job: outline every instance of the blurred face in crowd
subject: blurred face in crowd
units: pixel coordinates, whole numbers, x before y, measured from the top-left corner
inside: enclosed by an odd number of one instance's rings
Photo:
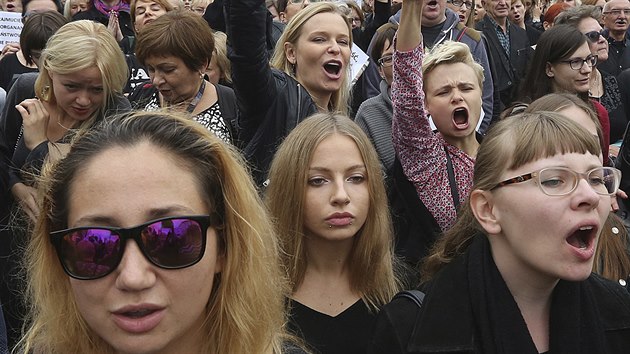
[[[474,17],[475,22],[477,22],[481,21],[486,14],[486,10],[485,9],[481,3],[481,1],[480,1],[475,4],[475,9],[474,13],[475,19]]]
[[[509,0],[482,0],[482,4],[483,3],[486,10],[487,15],[491,16],[494,20],[500,19],[504,19],[508,17],[510,11],[511,1]]]
[[[150,0],[140,0],[136,2],[135,15],[135,26],[136,32],[140,32],[144,27],[166,13],[167,12],[165,8],[157,2]]]
[[[3,11],[21,13],[22,11],[22,4],[21,0],[0,0],[0,7],[2,7]]]
[[[578,29],[584,34],[587,35],[589,46],[592,53],[597,55],[598,59],[598,63],[605,62],[608,58],[608,51],[609,47],[607,39],[601,34],[603,29],[596,19],[589,17],[581,20],[578,25]]]
[[[610,0],[604,7],[602,18],[606,28],[610,30],[611,34],[619,34],[623,35],[629,26],[630,10],[630,2],[626,0]]]
[[[431,0],[425,3],[422,14],[422,25],[428,27],[437,25],[445,21],[446,0]]]
[[[177,104],[193,98],[198,91],[201,83],[201,71],[192,70],[187,66],[181,58],[174,56],[153,56],[146,59],[145,67],[146,66],[151,80],[155,88],[157,88],[166,104]]]
[[[280,12],[279,15],[280,20],[284,23],[288,23],[298,12],[310,4],[309,0],[287,0],[287,4],[285,10]]]
[[[84,12],[88,10],[90,5],[88,0],[68,0],[72,2],[71,3],[70,12],[72,17],[73,16],[79,12]]]
[[[384,46],[381,57],[378,62],[379,68],[379,72],[382,78],[387,82],[388,86],[391,86],[393,79],[392,64],[393,66],[393,57],[394,47],[390,41],[386,39]]]
[[[522,0],[514,0],[510,9],[509,16],[510,21],[519,26],[524,23],[525,17],[525,7],[521,1]]]
[[[460,22],[466,23],[472,11],[473,6],[472,1],[468,0],[447,0],[446,6],[459,15]]]

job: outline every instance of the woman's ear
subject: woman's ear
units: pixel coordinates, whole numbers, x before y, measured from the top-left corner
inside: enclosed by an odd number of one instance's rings
[[[499,216],[494,204],[494,195],[489,191],[485,191],[477,189],[470,193],[469,201],[471,209],[475,217],[484,230],[490,235],[501,233],[501,226],[499,222]]]
[[[292,65],[296,65],[296,58],[295,47],[292,43],[286,42],[285,44],[284,42],[284,47],[285,55],[287,59]]]
[[[546,65],[545,70],[546,74],[549,78],[553,78],[555,76],[552,65],[551,63],[547,62]]]

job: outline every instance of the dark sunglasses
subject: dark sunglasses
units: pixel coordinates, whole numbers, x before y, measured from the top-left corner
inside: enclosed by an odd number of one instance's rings
[[[605,38],[605,30],[602,29],[601,31],[593,31],[585,33],[584,34],[591,43],[595,43],[599,41],[600,37],[601,36]]]
[[[90,280],[103,277],[114,271],[118,266],[123,256],[127,239],[134,239],[143,254],[153,265],[165,269],[179,269],[191,266],[200,261],[204,255],[208,228],[213,225],[218,225],[217,219],[210,216],[175,216],[153,220],[131,228],[105,227],[98,226],[94,227],[86,226],[51,232],[50,237],[65,272],[72,278],[83,280]]]

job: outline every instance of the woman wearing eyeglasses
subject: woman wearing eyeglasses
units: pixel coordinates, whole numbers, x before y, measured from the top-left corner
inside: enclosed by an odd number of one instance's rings
[[[599,23],[601,16],[601,10],[595,6],[589,6],[583,5],[578,7],[573,7],[566,10],[559,14],[555,21],[556,24],[567,24],[573,26],[587,37],[587,42],[592,53],[597,56],[597,66],[593,67],[590,79],[590,87],[588,93],[590,99],[598,101],[605,107],[609,114],[610,126],[610,141],[614,143],[621,140],[625,131],[628,120],[625,109],[621,100],[621,92],[619,84],[616,77],[598,68],[608,60],[609,46],[602,27]]]
[[[458,14],[461,23],[470,28],[474,28],[474,16],[471,17],[472,12],[475,7],[475,1],[463,0],[447,0],[446,6]]]
[[[506,118],[490,130],[478,152],[472,192],[455,226],[440,239],[424,266],[422,291],[426,294],[420,307],[408,297],[398,296],[380,312],[371,353],[440,353],[451,352],[474,353],[626,353],[630,343],[630,296],[623,287],[591,273],[598,240],[610,209],[610,198],[617,190],[621,176],[619,170],[603,166],[600,146],[590,133],[576,123],[556,113],[546,112]]]
[[[23,352],[96,353],[282,353],[289,349],[282,329],[285,321],[283,300],[285,282],[279,267],[277,243],[268,217],[239,155],[205,128],[181,115],[143,112],[127,117],[117,117],[80,137],[67,156],[44,176],[44,195],[40,220],[32,236],[27,259],[29,294],[33,301],[30,326],[22,345]]]
[[[589,99],[589,91],[591,87],[590,79],[593,69],[597,63],[598,56],[592,53],[585,35],[575,29],[575,27],[563,24],[554,26],[543,33],[539,40],[527,74],[521,88],[521,100],[525,102],[531,102],[549,93],[559,93],[564,92],[576,94],[586,102],[590,103],[597,114],[602,128],[603,152],[604,165],[609,165],[608,148],[610,140],[610,125],[608,113],[598,101]]]

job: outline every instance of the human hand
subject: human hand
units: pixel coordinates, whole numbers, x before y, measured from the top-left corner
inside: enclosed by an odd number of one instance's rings
[[[618,190],[616,194],[617,195],[612,196],[611,199],[611,211],[615,212],[619,210],[619,205],[617,199],[618,198],[624,199],[628,199],[628,196],[623,190],[619,189]]]
[[[17,183],[11,187],[11,191],[15,199],[19,204],[23,210],[33,222],[36,222],[38,214],[38,209],[36,201],[36,192],[35,188],[26,185],[22,183]]]
[[[48,140],[46,135],[49,118],[49,114],[48,112],[39,99],[28,99],[15,106],[22,117],[23,123],[23,134],[26,147],[30,150],[32,150],[44,141]]]
[[[118,16],[117,12],[113,11],[110,12],[109,20],[107,28],[109,32],[113,35],[117,42],[120,42],[123,38],[118,18]]]
[[[7,54],[14,54],[20,50],[20,46],[19,43],[6,43],[2,50],[0,54],[0,58],[6,55]]]

